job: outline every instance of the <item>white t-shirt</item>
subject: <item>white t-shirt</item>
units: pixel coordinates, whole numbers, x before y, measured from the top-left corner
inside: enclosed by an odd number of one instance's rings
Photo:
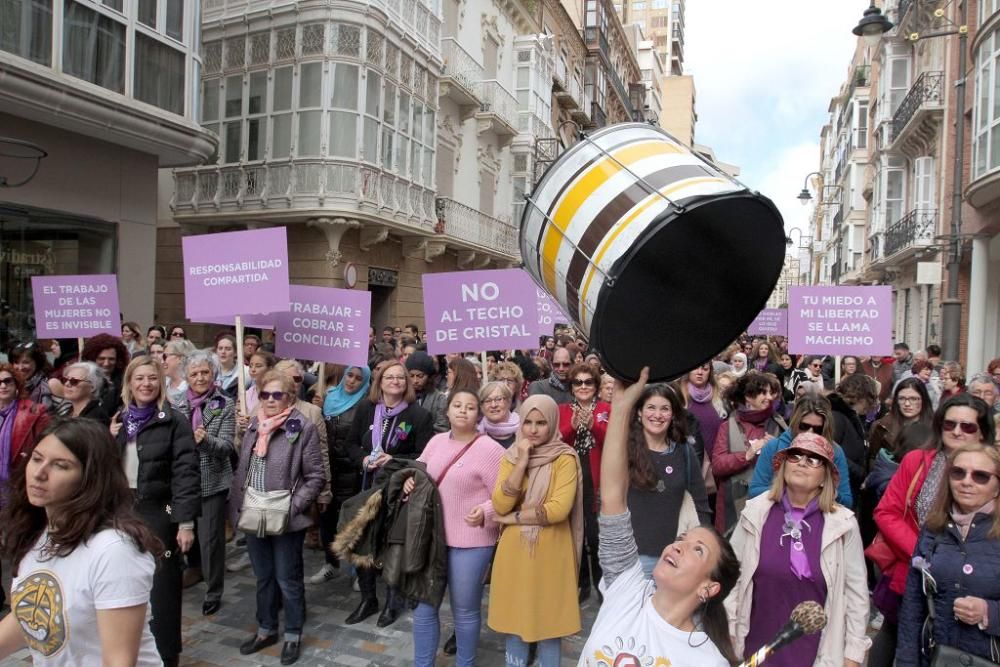
[[[654,582],[645,578],[638,560],[607,586],[602,579],[600,586],[604,600],[580,657],[578,667],[650,667],[662,665],[673,667],[731,667],[705,633],[679,630],[668,623],[657,613],[651,601],[655,586]]]
[[[43,533],[36,545],[23,559],[11,586],[11,612],[18,621],[35,665],[48,665],[81,667],[100,666],[102,653],[97,623],[97,610],[123,608],[146,604],[146,616],[136,665],[142,667],[162,666],[148,623],[151,614],[148,605],[155,566],[154,557],[148,553],[140,553],[128,536],[115,530],[107,529],[98,533],[67,556],[43,559],[40,549],[47,539],[47,533]]]

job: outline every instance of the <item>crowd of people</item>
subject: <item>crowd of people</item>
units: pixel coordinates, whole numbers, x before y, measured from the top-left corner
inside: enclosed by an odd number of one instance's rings
[[[593,596],[600,605],[579,665],[653,664],[733,666],[771,642],[799,603],[813,600],[826,610],[826,628],[767,659],[773,665],[931,666],[941,655],[1000,662],[1000,358],[970,374],[932,345],[915,353],[900,341],[889,358],[790,355],[784,338],[745,337],[673,382],[624,384],[603,373],[599,354],[569,328],[560,328],[536,349],[469,355],[429,355],[417,325],[370,331],[368,364],[350,367],[277,358],[263,334],[243,336],[243,365],[231,331],[196,346],[183,326],[147,328],[125,321],[120,336],[96,335],[78,349],[76,341],[25,341],[10,348],[0,362],[0,480],[6,488],[0,513],[3,566],[11,568],[10,610],[0,623],[0,659],[24,647],[56,664],[180,664],[183,591],[204,580],[203,615],[214,616],[225,603],[227,573],[250,566],[256,582],[256,631],[237,648],[245,656],[281,642],[281,664],[296,663],[302,651],[307,586],[321,587],[340,573],[352,577],[357,604],[345,622],[388,626],[412,612],[415,666],[433,666],[441,650],[462,666],[474,665],[483,624],[505,636],[507,665],[560,665],[563,638],[582,632],[581,606]],[[304,549],[322,548],[324,561],[316,573],[304,572]],[[443,632],[439,608],[448,594],[454,632]],[[228,543],[244,548],[226,560]]]

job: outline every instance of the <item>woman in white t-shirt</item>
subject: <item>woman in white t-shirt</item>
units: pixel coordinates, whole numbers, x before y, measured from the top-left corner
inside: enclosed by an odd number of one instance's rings
[[[156,560],[163,546],[132,510],[133,502],[117,448],[106,427],[94,420],[76,418],[58,422],[45,431],[25,463],[12,468],[7,500],[0,519],[5,529],[4,556],[12,560],[15,572],[11,587],[11,612],[0,623],[0,660],[27,646],[35,665],[128,667],[162,665],[149,625],[149,600]]]
[[[668,664],[678,667],[730,667],[738,662],[731,643],[723,601],[738,581],[740,568],[732,547],[711,527],[694,528],[666,547],[652,572],[652,580],[644,579],[626,501],[629,481],[627,445],[629,420],[648,379],[648,369],[644,369],[638,382],[627,388],[616,380],[601,464],[600,490],[601,500],[599,555],[603,576],[600,588],[605,598],[580,657],[579,667],[606,667],[623,664],[647,665]]]

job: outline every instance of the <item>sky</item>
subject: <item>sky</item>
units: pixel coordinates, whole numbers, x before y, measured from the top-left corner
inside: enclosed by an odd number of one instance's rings
[[[805,230],[810,209],[796,199],[806,175],[819,169],[819,133],[829,118],[828,105],[846,79],[857,39],[851,32],[868,4],[868,0],[686,0],[685,73],[695,76],[697,122],[694,141],[714,148],[718,160],[741,167],[739,181],[773,200],[784,218],[786,230],[798,227]]]

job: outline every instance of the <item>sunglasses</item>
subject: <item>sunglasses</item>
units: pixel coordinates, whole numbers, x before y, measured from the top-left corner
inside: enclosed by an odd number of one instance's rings
[[[804,422],[800,422],[798,427],[800,432],[805,432],[810,431],[818,435],[823,435],[824,426],[812,424],[808,424]]]
[[[174,331],[176,332],[171,332],[171,337],[178,337],[182,338],[186,335],[183,331],[179,332]]]
[[[68,377],[61,378],[62,385],[63,384],[70,387],[75,387],[82,383],[89,383],[89,380],[85,379],[73,378]]]
[[[591,378],[585,379],[574,379],[572,382],[572,386],[577,387],[581,387],[585,386],[587,387],[591,387],[595,385],[595,381]]]
[[[281,391],[276,391],[270,392],[266,391],[262,391],[258,393],[261,400],[267,400],[272,399],[276,401],[281,401],[288,395],[287,392]]]
[[[15,386],[16,382],[15,378],[11,377],[6,377],[4,378],[0,378],[0,385],[5,386]]]
[[[567,367],[571,366],[571,363],[567,362],[554,362],[553,361],[552,366],[558,368]]]
[[[974,422],[968,422],[945,419],[942,423],[942,427],[945,432],[953,432],[957,427],[961,429],[962,433],[969,435],[976,434],[979,430],[978,424]]]
[[[983,486],[988,484],[991,478],[998,475],[986,471],[978,470],[967,470],[961,467],[953,466],[949,472],[949,477],[951,481],[960,482],[971,476],[972,481],[977,485]]]
[[[824,465],[825,459],[817,455],[808,453],[800,450],[788,450],[786,456],[786,460],[792,463],[798,463],[804,460],[807,466],[813,468],[818,468]]]

